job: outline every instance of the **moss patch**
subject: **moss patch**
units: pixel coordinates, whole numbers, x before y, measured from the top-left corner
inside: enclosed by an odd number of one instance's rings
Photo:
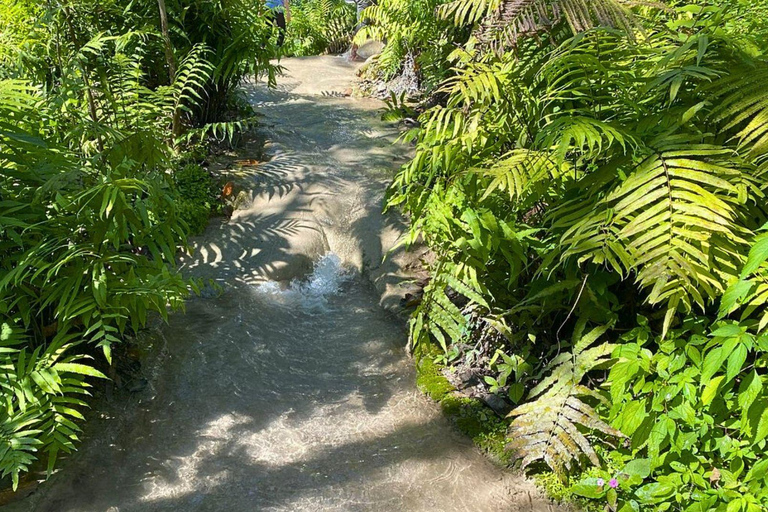
[[[456,395],[454,386],[440,373],[443,367],[435,362],[434,358],[438,351],[434,345],[421,350],[417,357],[417,387],[425,394],[440,404],[444,413],[453,420],[457,428],[463,433],[468,436],[496,462],[505,465],[510,464],[510,455],[505,449],[506,422],[498,416],[480,400]]]
[[[417,386],[420,391],[436,401],[440,402],[455,389],[440,372],[441,368],[435,363],[431,356],[425,355],[417,361]]]

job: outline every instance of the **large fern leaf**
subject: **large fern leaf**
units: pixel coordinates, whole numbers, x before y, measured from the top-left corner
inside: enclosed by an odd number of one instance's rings
[[[725,122],[724,130],[738,129],[735,135],[741,148],[747,149],[750,156],[764,155],[768,150],[768,93],[766,93],[766,83],[768,83],[768,65],[763,64],[756,69],[749,69],[717,81],[710,88],[714,96],[719,99],[717,107],[712,111],[712,118],[717,122]]]
[[[479,41],[497,48],[516,46],[521,37],[532,36],[551,28],[561,21],[565,21],[575,34],[597,26],[616,27],[622,28],[630,34],[635,30],[630,12],[622,2],[615,0],[502,0],[498,8],[487,16],[476,31],[476,35]]]
[[[647,301],[651,304],[666,303],[668,312],[664,326],[665,333],[677,308],[689,311],[694,304],[702,307],[714,301],[725,290],[727,282],[738,274],[737,265],[742,259],[748,233],[739,223],[745,190],[750,184],[750,168],[723,146],[691,143],[682,144],[674,139],[638,165],[626,180],[595,204],[588,201],[568,204],[552,216],[579,220],[563,234],[564,258],[577,256],[580,261],[589,260],[599,264],[608,264],[620,273],[635,272],[637,283],[648,291]]]
[[[547,153],[524,149],[516,149],[506,155],[488,169],[473,169],[473,172],[481,174],[491,179],[486,188],[481,200],[498,191],[507,192],[511,201],[516,202],[522,202],[523,197],[533,192],[540,192],[547,189],[550,181],[559,177],[570,168],[570,164],[555,162]]]
[[[542,460],[557,473],[561,473],[584,455],[595,465],[599,465],[598,457],[581,428],[596,430],[608,435],[622,437],[621,433],[601,420],[595,410],[578,397],[589,396],[603,400],[602,396],[580,384],[586,373],[608,360],[614,345],[610,343],[595,344],[608,330],[606,326],[595,328],[582,337],[578,337],[583,330],[583,321],[576,331],[576,340],[570,353],[559,354],[548,366],[550,373],[529,394],[528,398],[533,400],[514,409],[509,416],[514,418],[508,432],[510,440],[508,447],[524,468],[536,461]]]

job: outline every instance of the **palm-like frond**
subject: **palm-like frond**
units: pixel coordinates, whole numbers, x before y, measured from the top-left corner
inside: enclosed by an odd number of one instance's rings
[[[560,22],[564,20],[575,34],[597,26],[622,28],[630,34],[636,29],[627,7],[619,0],[502,0],[497,9],[489,12],[476,31],[476,36],[480,42],[498,48],[516,46],[520,37],[529,37],[550,29]]]
[[[585,396],[604,401],[600,395],[580,384],[586,373],[608,360],[614,345],[606,342],[594,345],[605,333],[608,327],[598,327],[581,337],[585,323],[581,322],[575,333],[575,339],[571,353],[563,353],[552,360],[548,367],[549,373],[528,395],[530,401],[513,410],[509,416],[514,418],[509,428],[509,448],[524,468],[536,461],[542,460],[558,474],[571,467],[573,462],[584,455],[595,465],[599,465],[598,457],[580,427],[598,431],[611,436],[622,437],[621,433],[602,421],[593,408],[579,398]]]
[[[48,453],[48,471],[52,470],[59,452],[71,453],[81,429],[76,422],[84,419],[81,410],[87,404],[80,398],[89,395],[87,377],[107,378],[89,365],[86,357],[68,354],[76,344],[71,340],[75,337],[61,332],[44,351],[41,346],[31,351],[25,347],[26,338],[6,322],[0,325],[0,366],[3,372],[0,392],[9,398],[0,412],[0,475],[4,477],[11,476],[14,488],[18,485],[20,474],[28,470],[30,465],[37,459],[36,452],[41,449]]]
[[[525,149],[517,149],[504,156],[489,169],[475,169],[471,171],[492,179],[486,186],[481,200],[486,198],[497,192],[507,192],[511,201],[522,203],[527,195],[533,192],[541,193],[548,188],[551,181],[559,178],[570,169],[570,165],[564,162],[559,164],[548,153]]]
[[[619,273],[636,272],[638,285],[649,290],[647,301],[652,304],[666,303],[668,311],[665,331],[678,306],[689,311],[694,303],[702,307],[716,299],[724,290],[728,279],[736,274],[748,231],[739,226],[740,206],[750,179],[749,167],[728,149],[714,145],[673,142],[660,148],[637,166],[624,182],[595,203],[570,204],[553,213],[553,218],[562,216],[557,223],[566,224],[573,218],[579,219],[563,234],[564,258],[574,257],[608,265]]]
[[[749,69],[733,74],[715,82],[710,89],[717,100],[717,105],[710,116],[716,122],[725,124],[724,130],[737,130],[734,136],[738,141],[740,148],[745,149],[750,156],[759,156],[768,152],[768,94],[766,86],[768,82],[768,65],[763,64],[755,69]]]

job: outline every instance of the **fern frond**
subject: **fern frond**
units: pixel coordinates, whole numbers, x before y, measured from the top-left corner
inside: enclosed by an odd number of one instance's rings
[[[747,150],[748,155],[754,157],[768,153],[768,93],[766,93],[766,83],[768,83],[768,65],[764,65],[756,69],[750,69],[716,81],[708,89],[719,101],[711,116],[716,123],[725,122],[724,130],[738,130],[734,136],[738,141],[741,148]]]
[[[651,304],[666,303],[668,312],[664,332],[678,306],[689,312],[694,304],[703,307],[719,297],[732,277],[737,273],[736,264],[741,260],[748,232],[740,223],[743,188],[750,180],[751,169],[728,149],[718,145],[672,143],[647,157],[622,184],[598,201],[594,207],[588,205],[571,212],[566,208],[552,215],[567,214],[577,221],[561,236],[565,250],[562,258],[578,257],[580,261],[590,260],[598,264],[608,263],[618,272],[635,272],[638,284],[649,291],[647,301]]]
[[[207,60],[210,50],[203,44],[198,44],[192,48],[181,62],[177,71],[175,82],[171,85],[173,104],[174,109],[181,108],[188,104],[193,104],[202,100],[202,94],[208,81],[211,79],[215,68],[212,63]]]
[[[438,14],[444,19],[451,19],[456,26],[472,25],[480,21],[500,7],[501,0],[453,0],[438,7]]]
[[[604,326],[596,328],[575,340],[571,353],[560,354],[548,365],[549,373],[529,394],[529,399],[535,399],[514,409],[509,415],[513,420],[509,427],[508,436],[510,440],[508,447],[524,468],[536,461],[542,460],[556,473],[561,474],[584,455],[595,465],[600,465],[597,455],[580,427],[601,432],[609,436],[623,437],[622,433],[603,422],[592,407],[578,397],[585,396],[594,396],[594,392],[581,385],[581,381],[587,372],[608,361],[614,345],[606,342],[595,346],[595,342],[601,338],[609,328]],[[576,333],[577,337],[583,329],[577,328]]]
[[[498,161],[490,169],[472,169],[471,172],[477,173],[492,179],[486,186],[485,191],[480,200],[482,200],[499,191],[508,193],[510,199],[513,203],[519,201],[533,190],[540,191],[546,189],[549,181],[558,178],[571,167],[566,163],[559,164],[552,159],[548,153],[524,149],[517,149],[509,153]]]
[[[636,28],[629,11],[622,2],[615,0],[503,0],[497,10],[485,18],[476,32],[476,36],[481,43],[500,49],[504,47],[515,47],[521,37],[532,36],[550,29],[564,19],[575,34],[599,26],[621,28],[631,35]]]
[[[580,155],[590,158],[599,154],[604,155],[612,146],[617,145],[621,146],[622,153],[626,151],[628,145],[633,145],[633,138],[620,127],[608,122],[574,112],[573,113],[565,112],[544,128],[539,134],[540,144],[553,149],[555,162],[562,163],[569,151],[578,151]]]

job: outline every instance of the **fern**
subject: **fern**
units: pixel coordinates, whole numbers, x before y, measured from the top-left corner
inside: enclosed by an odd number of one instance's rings
[[[719,302],[721,317],[732,315],[763,331],[768,323],[763,234],[758,230],[768,219],[766,203],[765,95],[759,86],[766,58],[744,53],[720,32],[722,10],[713,9],[691,14],[655,13],[670,24],[685,24],[685,36],[646,23],[643,38],[621,30],[574,25],[579,34],[553,23],[546,38],[534,40],[516,35],[514,52],[495,52],[473,40],[450,53],[451,75],[436,91],[437,104],[419,116],[419,127],[404,137],[417,143],[414,156],[393,180],[388,205],[402,207],[411,217],[410,242],[423,241],[437,258],[411,333],[414,344],[435,340],[451,355],[463,350],[482,327],[474,318],[503,318],[509,329],[491,348],[478,348],[476,363],[492,375],[499,370],[486,350],[522,358],[540,373],[517,377],[510,399],[517,404],[522,387],[534,386],[527,403],[514,410],[510,440],[524,466],[541,460],[560,473],[574,468],[578,459],[597,461],[588,428],[607,435],[621,435],[600,419],[603,399],[582,382],[587,372],[608,362],[610,343],[593,348],[576,330],[573,354],[560,354],[560,334],[574,332],[573,316],[591,324],[632,326],[637,314],[652,318],[649,329],[661,340],[684,318],[711,312]],[[462,22],[483,24],[491,9],[486,2],[448,3],[440,12]],[[471,291],[448,286],[445,275],[458,277]],[[495,392],[512,392],[499,385],[509,374],[493,379]],[[534,3],[517,3],[507,8],[533,9]],[[537,33],[543,29],[534,16],[529,27]],[[469,281],[455,273],[460,269],[473,277]],[[514,24],[495,27],[516,30]]]
[[[501,157],[490,169],[478,169],[474,171],[492,179],[486,186],[481,200],[485,199],[496,193],[506,191],[509,195],[510,201],[521,203],[525,202],[526,196],[532,194],[537,198],[541,197],[543,191],[548,189],[551,181],[561,178],[563,174],[569,172],[570,166],[566,163],[558,164],[549,154],[525,149],[519,149]]]
[[[36,453],[40,448],[48,453],[48,472],[50,473],[60,452],[72,453],[80,427],[75,422],[84,419],[79,409],[87,405],[79,397],[89,394],[85,376],[106,378],[102,373],[85,364],[85,357],[66,354],[76,346],[72,341],[72,336],[60,335],[43,351],[39,348],[29,352],[24,346],[26,339],[6,322],[0,326],[0,366],[3,376],[0,391],[8,397],[16,397],[6,401],[6,405],[0,413],[0,470],[3,477],[11,476],[14,488],[18,486],[20,474],[28,469],[37,458]]]
[[[585,322],[581,322],[574,332],[574,340],[571,353],[563,353],[554,358],[547,367],[548,375],[528,393],[528,402],[514,409],[509,416],[514,418],[509,427],[509,448],[524,468],[536,461],[542,460],[554,471],[559,474],[572,467],[573,462],[584,455],[595,465],[600,465],[600,461],[586,436],[581,432],[580,427],[598,431],[610,436],[623,437],[622,433],[604,422],[590,405],[579,398],[586,397],[606,401],[601,395],[581,384],[584,377],[589,371],[609,361],[614,345],[606,342],[594,345],[607,331],[609,327],[597,327],[581,337]]]
[[[728,159],[732,152],[721,147],[703,144],[695,145],[670,144],[648,157],[638,166],[624,183],[594,205],[588,204],[579,211],[579,221],[562,235],[564,258],[578,257],[582,260],[589,259],[599,264],[607,263],[619,273],[636,272],[639,286],[650,289],[648,300],[650,304],[667,303],[666,331],[677,308],[682,307],[689,311],[694,304],[703,307],[724,292],[728,278],[735,273],[734,262],[741,259],[747,231],[738,227],[740,200],[739,190],[749,183],[749,166]]]
[[[724,123],[724,130],[738,129],[734,136],[738,141],[741,148],[747,150],[747,154],[753,157],[765,154],[768,150],[768,96],[765,92],[765,84],[768,79],[768,65],[763,64],[754,69],[750,69],[734,74],[716,82],[710,89],[719,103],[710,116],[714,122]]]
[[[635,24],[627,7],[617,0],[576,0],[568,1],[546,0],[502,0],[496,10],[489,13],[481,23],[476,33],[479,42],[498,48],[505,46],[516,46],[520,38],[533,36],[543,31],[551,29],[561,21],[565,21],[575,34],[597,26],[621,28],[631,34],[635,29]]]
[[[148,57],[157,54],[159,39],[151,30],[152,24],[124,4],[73,2],[49,10],[42,5],[33,9],[44,12],[39,25],[24,28],[30,32],[32,54],[18,53],[16,65],[7,69],[12,79],[0,80],[0,337],[0,397],[5,405],[0,413],[0,473],[17,487],[20,475],[38,461],[46,462],[51,473],[60,455],[76,450],[92,378],[106,378],[95,366],[112,363],[112,348],[123,341],[125,334],[141,329],[153,313],[166,318],[170,310],[181,308],[195,284],[184,279],[174,267],[178,251],[184,248],[188,229],[178,210],[180,193],[172,177],[176,150],[173,146],[172,119],[183,113],[185,125],[198,125],[214,90],[230,100],[226,89],[251,70],[272,72],[266,22],[258,17],[258,6],[233,1],[247,13],[231,12],[220,18],[222,6],[200,1],[192,16],[212,15],[212,23],[205,25],[205,43],[195,44],[196,35],[182,31],[186,47],[178,48],[179,65],[173,81],[164,86],[165,71]],[[214,131],[245,126],[236,122],[208,125]],[[100,364],[87,355],[97,348],[106,360]],[[226,48],[217,45],[217,31],[226,33]]]

